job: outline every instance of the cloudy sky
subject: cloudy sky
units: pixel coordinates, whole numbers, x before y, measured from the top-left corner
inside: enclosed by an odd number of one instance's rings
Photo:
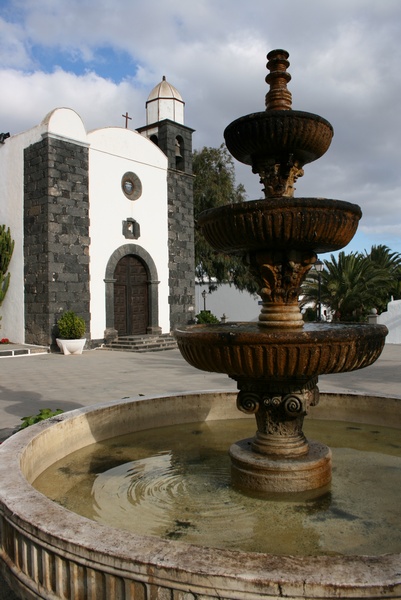
[[[359,204],[364,214],[357,235],[346,250],[369,250],[372,244],[387,244],[393,251],[401,252],[401,152],[399,140],[401,132],[401,1],[394,0],[190,0],[0,0],[0,131],[16,134],[38,124],[51,109],[62,106],[72,108],[80,114],[88,130],[104,126],[124,126],[123,113],[130,112],[132,129],[145,124],[145,103],[151,89],[165,76],[180,92],[186,104],[185,124],[195,129],[194,148],[222,144],[224,129],[232,120],[246,114],[264,110],[266,55],[272,48],[283,48],[289,51],[293,108],[319,114],[332,123],[335,133],[330,150],[318,162],[305,166],[305,176],[297,182],[296,196],[317,196],[340,199]],[[237,163],[237,181],[245,185],[249,199],[261,198],[259,179],[248,168]]]

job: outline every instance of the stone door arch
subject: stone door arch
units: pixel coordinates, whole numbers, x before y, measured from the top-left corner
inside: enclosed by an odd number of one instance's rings
[[[141,247],[135,244],[125,244],[116,250],[109,259],[106,269],[105,279],[106,291],[106,325],[105,336],[106,342],[120,335],[160,334],[161,330],[158,323],[158,287],[159,283],[155,263],[149,254]]]

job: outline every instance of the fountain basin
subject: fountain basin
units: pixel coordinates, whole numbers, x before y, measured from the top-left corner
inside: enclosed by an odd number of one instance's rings
[[[273,249],[278,250],[298,249],[305,252],[312,250],[318,253],[330,252],[341,249],[349,243],[355,234],[362,214],[359,206],[344,201],[320,198],[287,198],[283,197],[269,200],[259,200],[227,205],[202,212],[199,216],[198,222],[207,241],[218,251],[242,253],[253,251]]]
[[[242,552],[199,547],[149,536],[141,536],[96,523],[73,513],[54,503],[35,490],[30,483],[51,464],[63,456],[89,444],[127,433],[170,424],[230,418],[247,418],[236,409],[236,393],[205,392],[148,398],[135,398],[107,403],[66,413],[26,429],[6,441],[0,449],[0,478],[3,483],[0,492],[0,567],[14,590],[24,599],[42,598],[51,599],[103,598],[191,600],[201,599],[253,600],[264,598],[401,598],[400,555],[294,557]],[[390,398],[333,394],[321,394],[320,404],[311,411],[311,417],[354,421],[400,428],[401,398]]]
[[[303,111],[291,110],[269,110],[240,117],[227,126],[224,132],[225,142],[230,153],[239,161],[253,166],[258,158],[272,157],[280,160],[291,155],[301,165],[315,161],[326,152],[330,145],[333,135],[333,128],[327,120],[317,115]]]
[[[383,348],[387,330],[385,326],[364,324],[324,323],[308,323],[301,329],[284,330],[280,329],[264,329],[253,323],[232,323],[209,325],[194,325],[176,329],[175,334],[180,351],[186,361],[197,368],[205,371],[226,373],[231,377],[263,380],[292,379],[308,380],[322,374],[346,372],[368,366],[377,360]]]

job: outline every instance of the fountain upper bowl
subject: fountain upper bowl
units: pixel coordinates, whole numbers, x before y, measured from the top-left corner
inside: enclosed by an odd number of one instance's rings
[[[333,135],[333,128],[329,122],[320,116],[307,112],[292,110],[268,110],[247,115],[237,119],[227,126],[224,132],[226,145],[230,153],[239,161],[253,166],[257,160],[272,158],[280,160],[291,155],[293,159],[297,161],[300,166],[318,159],[326,152],[330,145]]]

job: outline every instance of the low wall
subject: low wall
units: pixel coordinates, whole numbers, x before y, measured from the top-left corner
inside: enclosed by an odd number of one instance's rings
[[[389,303],[387,307],[387,311],[380,314],[377,318],[377,323],[380,324],[386,325],[389,331],[386,341],[387,344],[401,344],[401,300],[396,300]]]

